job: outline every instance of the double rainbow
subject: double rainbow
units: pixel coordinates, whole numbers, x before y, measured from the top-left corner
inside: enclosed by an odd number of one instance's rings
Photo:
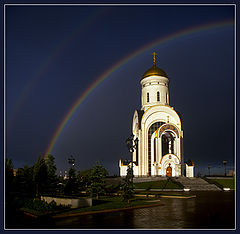
[[[114,72],[123,65],[137,56],[150,49],[161,44],[174,40],[187,35],[198,33],[204,31],[222,27],[233,26],[234,22],[231,20],[224,21],[218,22],[202,25],[195,27],[188,28],[158,39],[151,42],[138,49],[120,60],[115,64],[111,67],[110,67],[104,72],[85,90],[77,99],[72,105],[56,130],[45,152],[45,156],[51,153],[58,139],[66,125],[68,123],[75,112],[93,90],[102,82],[106,79]]]

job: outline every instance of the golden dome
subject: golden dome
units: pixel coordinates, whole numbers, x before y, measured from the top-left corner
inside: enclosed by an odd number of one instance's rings
[[[142,78],[144,78],[155,75],[160,76],[167,77],[167,75],[163,70],[159,68],[154,64],[153,66],[144,73]]]

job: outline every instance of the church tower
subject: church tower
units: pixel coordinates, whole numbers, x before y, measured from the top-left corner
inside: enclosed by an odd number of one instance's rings
[[[144,73],[140,83],[141,83],[142,89],[142,110],[145,110],[152,106],[157,105],[168,105],[169,103],[169,92],[168,87],[169,81],[167,77],[167,74],[161,69],[156,66],[155,59],[155,52],[154,54],[154,62],[153,66]]]
[[[169,79],[166,73],[156,65],[156,53],[153,53],[153,66],[144,73],[140,82],[142,91],[141,94],[141,109],[135,111],[133,116],[132,131],[134,139],[137,144],[132,155],[133,166],[134,172],[134,176],[171,176],[176,177],[181,176],[183,167],[183,133],[180,116],[169,104]],[[119,163],[120,169],[120,176],[125,176],[129,162],[124,163],[121,159]]]

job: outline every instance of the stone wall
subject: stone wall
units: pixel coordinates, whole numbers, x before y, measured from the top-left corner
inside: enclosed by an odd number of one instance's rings
[[[41,200],[43,200],[47,202],[48,203],[52,202],[50,201],[55,201],[57,205],[66,205],[66,206],[70,205],[72,209],[73,208],[77,208],[82,207],[92,206],[92,198],[69,198],[53,197],[41,196]]]

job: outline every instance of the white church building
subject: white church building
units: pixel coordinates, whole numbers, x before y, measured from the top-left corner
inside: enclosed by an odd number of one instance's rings
[[[132,126],[132,132],[135,142],[137,142],[134,152],[132,154],[132,162],[120,159],[119,163],[120,171],[120,176],[126,176],[128,165],[133,163],[133,168],[134,176],[164,176],[177,177],[182,175],[184,170],[183,147],[183,130],[180,115],[169,104],[169,79],[167,75],[163,70],[156,66],[155,59],[155,52],[154,54],[154,61],[153,66],[144,73],[140,82],[141,86],[141,109],[134,112]]]

